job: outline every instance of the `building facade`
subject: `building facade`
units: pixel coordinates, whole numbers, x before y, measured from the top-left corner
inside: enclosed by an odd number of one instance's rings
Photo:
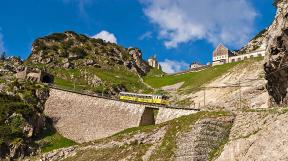
[[[24,81],[26,80],[41,83],[39,82],[46,83],[53,83],[54,79],[53,75],[50,74],[44,71],[37,69],[30,68],[26,67],[24,70],[24,71],[17,72],[16,75],[16,79],[21,80],[19,81]]]
[[[202,67],[206,65],[201,64],[197,62],[193,62],[190,66],[190,69],[197,69]]]
[[[245,54],[237,55],[224,46],[225,45],[219,44],[213,52],[213,61],[212,65],[219,65],[227,63],[236,62],[244,60],[251,58],[258,57],[263,57],[265,56],[266,48],[267,45],[265,44],[261,44],[263,45],[256,50]]]
[[[160,70],[162,70],[161,66],[158,62],[156,58],[156,55],[153,56],[149,58],[148,59],[148,65],[154,68],[156,68]]]
[[[227,63],[229,63],[229,57],[235,56],[235,54],[229,50],[222,44],[220,44],[220,46],[219,44],[213,52],[213,65],[219,65]]]

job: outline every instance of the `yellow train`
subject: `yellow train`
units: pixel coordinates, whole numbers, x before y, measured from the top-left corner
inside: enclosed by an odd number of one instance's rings
[[[158,104],[165,105],[169,105],[168,97],[163,95],[159,95],[145,94],[140,94],[124,92],[120,92],[119,97],[120,100],[129,101],[140,102],[145,103]]]

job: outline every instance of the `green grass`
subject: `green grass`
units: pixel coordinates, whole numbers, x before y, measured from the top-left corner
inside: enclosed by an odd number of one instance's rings
[[[165,75],[162,77],[160,77],[148,75],[144,77],[144,81],[150,85],[155,88],[159,88],[164,86],[171,85],[181,82],[185,82],[183,86],[183,87],[192,86],[193,89],[193,86],[199,86],[209,81],[214,79],[219,76],[225,73],[230,69],[241,62],[235,62],[237,63],[232,63],[211,67],[210,67],[205,70],[204,70],[197,72],[192,72],[184,74],[178,75]]]
[[[57,68],[52,70],[52,71],[56,76],[54,82],[57,85],[61,87],[69,89],[73,89],[74,87],[74,81],[75,83],[75,89],[78,90],[89,90],[97,92],[102,92],[102,91],[104,87],[104,91],[109,89],[108,88],[110,87],[123,86],[127,89],[125,90],[132,92],[136,92],[140,91],[144,93],[151,92],[151,90],[146,87],[140,80],[138,76],[133,72],[127,70],[122,67],[117,68],[117,67],[109,69],[96,68],[92,67],[88,67],[84,68],[84,67],[80,69],[69,69]],[[100,84],[96,87],[92,87],[92,86],[88,84],[88,80],[86,79],[85,79],[85,71],[87,77],[94,77],[94,74],[95,75],[100,78],[103,83]],[[73,80],[71,76],[72,75],[74,76]]]
[[[64,137],[58,133],[54,133],[50,135],[45,137],[38,142],[41,144],[42,144],[41,151],[45,153],[46,152],[53,151],[51,150],[62,148],[71,146],[76,144],[75,142],[71,140]]]
[[[156,77],[154,76],[158,77],[162,77],[160,76],[167,74],[162,71],[156,68],[151,68],[150,70],[146,75],[146,77]]]

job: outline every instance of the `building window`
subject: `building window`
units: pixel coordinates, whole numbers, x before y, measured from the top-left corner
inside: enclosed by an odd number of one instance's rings
[[[250,58],[253,58],[255,56],[251,55]]]
[[[241,61],[241,58],[238,58],[238,61]]]
[[[258,53],[258,57],[261,57],[263,55],[259,54]]]
[[[232,59],[232,62],[235,62],[235,59]]]
[[[244,56],[244,60],[248,59],[247,58],[247,56]]]

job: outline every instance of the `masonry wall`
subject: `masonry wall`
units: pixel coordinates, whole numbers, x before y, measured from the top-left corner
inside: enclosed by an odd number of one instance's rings
[[[168,121],[185,115],[188,115],[198,112],[198,111],[193,110],[177,109],[161,107],[160,106],[159,111],[156,118],[156,124],[160,124],[160,123]]]
[[[140,125],[145,125],[154,123],[154,115],[150,108],[145,110],[145,106],[141,105],[122,102],[110,100],[72,93],[54,89],[50,89],[50,96],[45,105],[45,114],[53,119],[54,125],[59,132],[62,135],[77,142],[86,142],[105,137],[109,136],[128,128],[135,127]]]

